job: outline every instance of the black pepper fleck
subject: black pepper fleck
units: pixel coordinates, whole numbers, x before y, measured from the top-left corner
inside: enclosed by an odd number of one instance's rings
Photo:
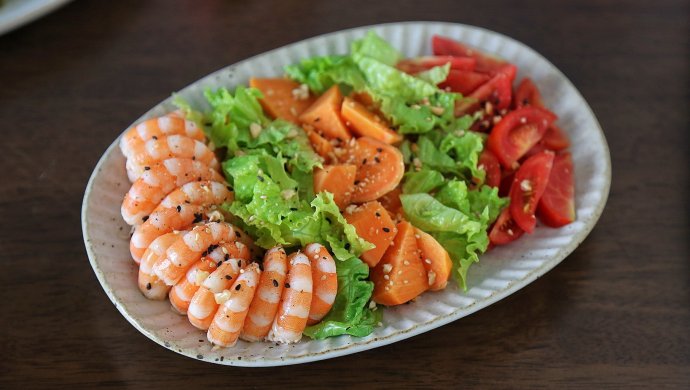
[[[390,232],[390,229],[386,227],[384,227],[381,229],[385,232]]]
[[[151,169],[150,168],[149,166],[145,166],[144,169],[145,170],[147,171]]]
[[[178,213],[181,212],[181,205],[177,205],[176,209]]]
[[[203,214],[201,213],[194,213],[194,219],[192,223],[198,223],[202,221],[203,219]]]
[[[233,277],[230,275],[225,275],[225,279],[228,280],[232,280]]]
[[[290,288],[290,284],[289,283],[285,283],[285,288]]]
[[[147,283],[146,288],[147,290],[151,290],[152,286],[151,283]]]
[[[149,219],[149,216],[144,216],[143,218],[142,216],[142,221],[145,222]]]
[[[274,287],[278,287],[279,283],[278,284],[277,280],[273,279],[272,282]]]
[[[241,288],[241,284],[238,284],[235,288],[236,291],[239,291]]]
[[[265,179],[261,176],[259,176],[261,175],[257,176],[257,179],[262,182],[264,182]]]

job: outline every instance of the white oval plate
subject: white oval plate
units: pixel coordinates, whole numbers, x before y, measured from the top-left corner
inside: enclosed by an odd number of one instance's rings
[[[605,206],[610,184],[610,156],[602,130],[586,101],[562,73],[535,51],[512,39],[491,31],[465,25],[433,22],[408,22],[357,28],[315,37],[262,54],[222,69],[184,88],[179,94],[196,107],[207,107],[201,92],[208,87],[231,87],[247,83],[250,76],[269,77],[283,74],[283,66],[311,56],[347,52],[350,42],[373,29],[407,56],[429,55],[432,34],[449,36],[505,58],[520,67],[519,78],[530,76],[541,90],[546,104],[559,116],[559,124],[570,137],[575,170],[577,220],[568,226],[558,229],[543,227],[507,246],[497,248],[482,256],[481,261],[469,271],[469,291],[463,292],[453,285],[441,292],[427,292],[411,304],[384,310],[383,326],[366,338],[344,336],[318,341],[304,340],[294,345],[238,342],[235,347],[213,351],[204,334],[190,325],[186,318],[173,313],[168,302],[149,301],[139,292],[136,281],[137,270],[130,257],[128,246],[129,228],[120,216],[120,203],[129,186],[125,170],[125,161],[114,141],[98,163],[87,186],[82,209],[82,224],[85,243],[90,262],[103,288],[117,308],[133,326],[160,345],[189,357],[219,364],[245,366],[272,366],[294,364],[331,358],[382,346],[426,332],[475,312],[519,290],[558,264],[582,242],[595,224]],[[174,110],[170,98],[140,117],[136,122]]]

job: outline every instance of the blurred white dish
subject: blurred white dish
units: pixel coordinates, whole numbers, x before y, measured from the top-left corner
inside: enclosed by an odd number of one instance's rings
[[[15,29],[35,20],[57,9],[72,0],[5,0],[0,7],[0,35]]]

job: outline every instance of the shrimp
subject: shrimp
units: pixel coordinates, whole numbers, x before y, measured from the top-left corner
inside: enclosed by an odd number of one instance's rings
[[[219,204],[233,200],[234,196],[231,190],[226,185],[221,182],[213,181],[194,181],[183,185],[166,196],[157,208],[166,208],[175,207],[183,203],[197,205]]]
[[[207,145],[202,142],[186,136],[180,135],[172,135],[168,136],[158,137],[149,140],[144,143],[135,143],[131,145],[130,152],[126,165],[128,176],[132,183],[142,175],[148,165],[149,167],[157,162],[176,157],[179,158],[188,158],[199,162],[215,170],[219,170],[219,164],[215,154],[211,151]]]
[[[266,252],[263,263],[263,271],[255,297],[250,306],[240,338],[247,341],[260,341],[266,337],[270,329],[276,314],[281,296],[283,291],[285,279],[287,271],[287,255],[282,247],[275,247]]]
[[[155,164],[135,181],[125,197],[121,207],[121,212],[124,220],[131,225],[136,225],[146,222],[150,213],[155,209],[164,197],[178,187],[193,181],[213,180],[223,182],[222,177],[218,172],[196,161],[188,159],[171,158]]]
[[[305,255],[310,259],[311,264],[313,287],[313,295],[307,325],[312,325],[319,322],[328,313],[332,306],[336,296],[338,286],[335,262],[328,251],[323,245],[317,243],[313,243],[306,246],[304,250]]]
[[[225,290],[217,297],[220,307],[217,311],[208,330],[207,335],[208,340],[217,346],[228,347],[235,345],[244,323],[250,304],[254,298],[261,271],[257,263],[252,263],[241,273],[229,290]]]
[[[120,149],[125,157],[130,158],[141,144],[152,139],[160,138],[167,135],[183,135],[203,142],[205,138],[203,131],[192,121],[186,120],[177,113],[173,113],[167,115],[147,120],[136,125],[127,130],[120,140]]]
[[[136,227],[135,231],[130,241],[130,250],[133,260],[138,263],[149,244],[158,237],[168,232],[182,229],[206,219],[204,213],[208,210],[210,205],[217,205],[233,199],[233,193],[224,185],[217,182],[202,181],[188,183],[169,194],[165,198],[144,223]]]
[[[165,234],[157,238],[149,245],[144,254],[139,268],[138,279],[139,288],[146,298],[154,300],[163,300],[168,293],[170,287],[166,285],[153,273],[152,266],[160,257],[164,255],[167,249],[179,236],[179,232]]]
[[[210,222],[206,224],[197,226],[189,232],[181,237],[167,249],[165,258],[161,258],[154,266],[154,270],[157,276],[168,285],[174,285],[184,276],[186,272],[194,263],[217,247],[219,243],[235,241],[235,232],[233,226],[227,223],[221,222]]]
[[[199,288],[199,284],[197,278],[214,271],[221,263],[227,259],[236,259],[237,264],[240,268],[248,262],[250,258],[250,253],[245,245],[238,241],[225,243],[211,252],[208,256],[203,257],[189,268],[184,277],[170,290],[169,297],[173,309],[181,314],[185,314],[194,295]],[[223,255],[217,254],[218,249]]]
[[[230,288],[238,274],[239,274],[245,260],[230,258],[220,265],[209,275],[205,279],[200,285],[193,297],[190,303],[187,311],[188,319],[192,325],[202,330],[207,330],[211,323],[219,305],[216,301],[215,294],[220,294],[225,290]]]
[[[306,326],[308,316],[312,298],[312,274],[309,259],[302,253],[298,252],[290,255],[288,259],[289,269],[281,302],[276,316],[272,324],[272,328],[267,337],[267,340],[276,342],[287,343],[298,342],[302,336],[302,332]]]
[[[151,242],[163,235],[170,232],[186,228],[196,221],[197,222],[205,218],[205,207],[202,206],[182,204],[175,208],[168,208],[159,210],[152,213],[145,223],[136,227],[135,231],[130,240],[130,253],[135,263],[139,263]]]

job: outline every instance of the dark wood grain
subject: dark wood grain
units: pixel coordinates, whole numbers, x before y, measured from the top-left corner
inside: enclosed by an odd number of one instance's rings
[[[170,388],[363,386],[375,388],[459,387],[565,387],[596,388],[686,386],[690,383],[690,289],[689,130],[690,8],[687,1],[494,2],[253,1],[104,1],[79,0],[28,26],[0,37],[0,232],[0,388],[65,387],[161,387]],[[546,56],[568,76],[588,100],[607,135],[613,163],[613,182],[607,207],[597,227],[582,245],[558,267],[516,294],[469,317],[403,342],[350,356],[300,366],[265,369],[228,368],[195,361],[160,348],[128,324],[107,299],[88,264],[81,236],[80,205],[87,179],[102,152],[132,120],[174,91],[227,64],[310,36],[361,25],[404,20],[443,20],[478,25],[517,38]]]

